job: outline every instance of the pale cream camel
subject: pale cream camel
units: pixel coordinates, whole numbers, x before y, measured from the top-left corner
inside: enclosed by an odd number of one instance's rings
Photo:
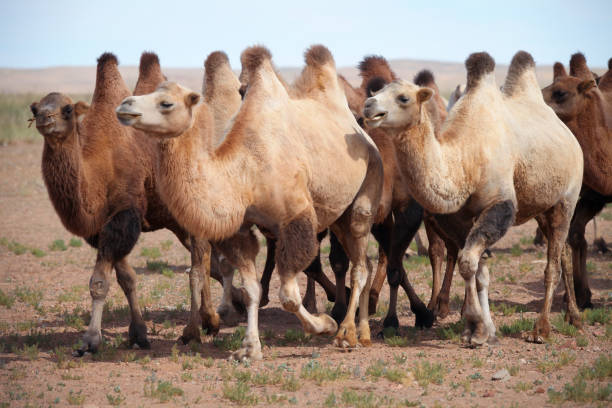
[[[371,267],[366,256],[368,234],[379,202],[382,179],[381,159],[373,142],[357,124],[347,105],[345,96],[338,82],[333,57],[324,46],[313,46],[305,54],[306,66],[293,87],[289,88],[276,75],[268,49],[253,46],[242,53],[242,72],[248,85],[243,102],[223,143],[215,150],[212,145],[212,120],[207,103],[198,105],[200,95],[173,83],[164,83],[153,94],[126,98],[117,110],[120,120],[159,139],[159,189],[168,206],[184,226],[195,235],[217,240],[231,236],[245,224],[252,223],[271,231],[278,240],[276,252],[277,269],[281,278],[280,299],[284,309],[296,313],[307,333],[333,333],[338,325],[327,315],[312,316],[302,305],[295,276],[315,257],[317,245],[316,233],[330,227],[342,244],[352,263],[351,277],[352,289],[347,315],[336,335],[335,343],[340,346],[356,346],[358,334],[361,344],[371,344],[367,308]],[[233,354],[235,358],[262,358],[257,316],[261,288],[255,276],[254,257],[239,267],[248,297],[248,326],[242,349]],[[358,333],[354,320],[358,302],[360,311]]]
[[[519,52],[514,56],[502,91],[494,82],[494,60],[486,53],[472,54],[466,61],[468,83],[466,92],[451,111],[439,134],[435,134],[426,109],[421,105],[432,97],[432,90],[396,80],[365,102],[364,115],[370,126],[384,126],[393,137],[405,178],[413,195],[435,218],[440,227],[457,242],[459,249],[459,270],[465,281],[465,310],[466,326],[462,339],[474,345],[495,341],[495,327],[491,318],[488,303],[489,272],[482,255],[485,249],[501,238],[510,226],[521,224],[535,217],[548,238],[548,260],[545,272],[545,301],[539,318],[528,340],[540,341],[550,333],[549,316],[553,294],[561,268],[561,257],[567,262],[568,254],[562,254],[571,219],[581,186],[583,163],[581,150],[573,135],[544,102],[536,80],[534,61],[527,52]],[[580,320],[573,296],[571,275],[564,271],[566,289],[570,295],[569,318],[578,325]]]

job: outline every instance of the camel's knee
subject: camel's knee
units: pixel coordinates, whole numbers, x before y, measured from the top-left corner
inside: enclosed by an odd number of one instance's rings
[[[355,237],[362,237],[368,234],[370,231],[372,223],[372,213],[371,208],[358,205],[355,205],[351,213],[351,217],[350,226],[351,234]]]
[[[297,313],[301,305],[301,301],[295,282],[293,283],[286,283],[282,284],[279,293],[279,298],[282,306],[284,310],[294,313]]]
[[[90,278],[89,286],[90,292],[92,299],[96,300],[101,299],[105,299],[106,296],[109,290],[110,285],[108,280],[95,274]]]

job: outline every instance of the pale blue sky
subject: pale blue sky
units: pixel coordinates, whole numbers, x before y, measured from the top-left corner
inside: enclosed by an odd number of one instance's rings
[[[216,49],[224,50],[230,57],[233,67],[239,68],[239,53],[249,45],[264,44],[271,50],[277,66],[301,66],[303,50],[313,43],[322,43],[330,48],[339,66],[353,66],[366,54],[380,54],[390,59],[405,58],[463,62],[470,52],[486,50],[500,63],[507,63],[518,49],[523,49],[532,53],[537,63],[567,62],[571,54],[579,50],[583,52],[591,66],[605,66],[612,55],[612,0],[574,1],[525,0],[505,1],[360,1],[308,0],[299,2],[285,1],[182,1],[132,0],[70,1],[0,0],[0,67],[44,67],[62,65],[94,65],[97,57],[104,51],[113,51],[124,65],[136,65],[142,50],[153,50],[159,54],[165,67],[199,67],[207,54]]]

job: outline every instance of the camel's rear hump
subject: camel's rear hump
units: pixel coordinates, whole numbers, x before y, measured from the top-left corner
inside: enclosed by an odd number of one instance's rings
[[[154,52],[145,52],[142,53],[139,66],[139,75],[133,94],[136,95],[144,95],[153,92],[161,83],[165,81],[165,77],[162,73],[158,56]]]
[[[495,61],[487,52],[480,52],[478,53],[472,53],[465,62],[467,73],[467,81],[466,94],[474,90],[484,77],[494,72],[495,66]]]
[[[508,97],[527,96],[543,103],[541,92],[538,85],[535,73],[535,63],[531,54],[524,51],[518,51],[514,56],[509,67],[507,76],[503,88],[503,93]]]

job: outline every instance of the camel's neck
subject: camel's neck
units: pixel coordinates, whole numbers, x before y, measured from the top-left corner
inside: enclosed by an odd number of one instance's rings
[[[212,138],[212,119],[204,125],[207,129],[197,126],[193,126],[180,136],[160,142],[160,154],[158,164],[158,188],[163,199],[173,215],[192,235],[208,239],[219,240],[233,235],[242,225],[247,208],[250,204],[251,198],[248,156],[240,146],[234,146],[222,156],[216,153],[232,140],[227,139],[217,151],[213,152],[207,139]]]
[[[612,122],[612,118],[606,117],[606,110],[608,106],[599,93],[590,98],[583,112],[574,120],[566,124],[576,137],[583,151],[584,157],[584,175],[583,179],[585,184],[603,195],[612,195],[612,151],[612,129],[610,122]]]
[[[45,141],[42,162],[42,173],[50,199],[64,226],[72,233],[87,238],[97,233],[101,227],[104,218],[102,208],[105,204],[104,200],[95,200],[104,195],[95,190],[96,182],[88,177],[85,164],[82,157],[81,146],[78,136],[74,134],[60,145],[52,146]]]
[[[420,123],[408,129],[397,133],[394,138],[396,145],[399,162],[401,163],[403,175],[408,183],[411,194],[425,209],[433,213],[452,213],[458,211],[465,203],[470,194],[470,188],[466,184],[465,172],[461,162],[462,153],[456,138],[449,138],[442,142],[435,136],[433,124],[423,108]]]

